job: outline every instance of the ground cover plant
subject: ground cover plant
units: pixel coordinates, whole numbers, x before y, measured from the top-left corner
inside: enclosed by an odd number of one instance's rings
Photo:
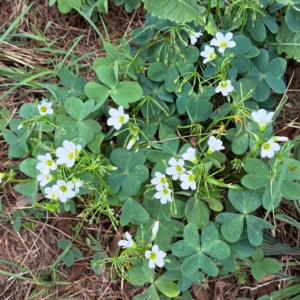
[[[14,230],[18,232],[31,226],[23,221],[29,215],[37,219],[48,213],[59,215],[68,214],[77,220],[70,238],[56,241],[61,253],[44,277],[17,275],[19,279],[42,285],[69,285],[66,281],[58,280],[55,271],[59,263],[71,268],[77,260],[84,259],[84,250],[89,249],[93,252],[89,259],[90,267],[97,276],[109,270],[109,281],[120,280],[141,288],[132,299],[194,299],[210,279],[233,274],[242,285],[248,275],[259,282],[269,276],[286,284],[284,288],[266,293],[259,299],[295,299],[300,291],[298,274],[282,272],[287,266],[278,258],[284,253],[299,254],[299,250],[274,240],[274,232],[280,231],[279,222],[299,228],[299,223],[287,214],[280,213],[282,204],[286,201],[298,213],[300,194],[300,170],[298,136],[292,138],[274,133],[274,126],[288,100],[286,80],[287,58],[298,60],[299,7],[297,3],[278,0],[274,1],[205,1],[200,4],[195,0],[175,1],[142,1],[147,14],[144,26],[133,30],[117,44],[111,42],[103,14],[111,9],[107,1],[57,1],[58,9],[66,14],[73,10],[89,24],[103,44],[105,55],[93,58],[90,79],[78,73],[87,66],[79,63],[85,57],[75,58],[72,51],[80,40],[75,40],[71,50],[56,52],[46,38],[47,28],[42,32],[35,30],[37,38],[45,44],[44,51],[51,52],[52,69],[22,76],[11,71],[0,69],[1,74],[13,80],[12,87],[4,92],[2,99],[20,86],[29,86],[33,91],[42,89],[44,94],[20,105],[14,115],[5,107],[1,108],[1,133],[9,161],[17,159],[20,163],[7,168],[0,174],[3,191],[9,186],[31,201],[29,207],[13,211],[9,217],[2,213],[3,225],[12,220]],[[76,241],[85,224],[99,224],[105,217],[114,233],[122,227],[123,236],[115,236],[114,240],[118,247],[113,255],[107,252],[99,237],[89,235],[83,243]],[[9,37],[34,38],[28,34],[11,34],[16,25],[30,9],[31,5],[7,29],[0,41]],[[115,5],[124,5],[124,9],[129,13],[140,7],[141,1],[114,1]],[[37,288],[28,293],[29,299],[40,296],[41,291]],[[105,29],[104,36],[94,25],[99,18]],[[14,275],[0,269],[2,275]],[[55,1],[49,1],[50,6],[56,5]],[[72,64],[65,63],[70,56]],[[47,288],[41,292],[47,297]],[[2,260],[5,266],[12,263]]]

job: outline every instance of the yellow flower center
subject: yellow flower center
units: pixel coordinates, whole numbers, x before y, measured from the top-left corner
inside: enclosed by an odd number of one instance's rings
[[[213,60],[215,58],[215,54],[216,53],[212,52],[211,53],[210,52],[208,56],[210,60]]]
[[[150,259],[153,260],[155,260],[157,256],[158,255],[154,252],[153,251],[150,255]]]
[[[227,47],[228,43],[225,41],[224,41],[220,43],[220,47]]]
[[[74,158],[74,152],[72,151],[68,153],[68,159],[71,160]]]
[[[52,165],[52,160],[47,160],[46,163],[47,166],[51,167]]]
[[[61,186],[60,189],[63,193],[67,192],[67,187],[65,186]]]
[[[268,143],[265,143],[263,146],[264,151],[265,150],[269,150],[271,147],[272,146]]]
[[[41,106],[40,110],[42,110],[40,111],[44,113],[47,112],[47,107],[45,106]]]
[[[166,178],[165,177],[161,177],[159,181],[160,181],[161,184],[165,184],[166,182]]]
[[[194,182],[195,180],[195,176],[191,174],[191,175],[188,176],[188,181],[190,182]]]
[[[179,172],[177,173],[181,172],[182,168],[181,166],[177,164],[175,168],[176,172]]]
[[[118,119],[119,123],[124,123],[125,118],[124,118],[123,114],[121,117],[120,115]]]
[[[229,84],[225,81],[226,82],[221,82],[220,85],[222,88],[226,88],[228,85]]]
[[[162,192],[164,195],[168,195],[169,193],[169,192],[165,187],[162,191]]]

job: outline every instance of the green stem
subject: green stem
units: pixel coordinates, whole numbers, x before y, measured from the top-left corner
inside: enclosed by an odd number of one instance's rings
[[[106,189],[111,196],[116,199],[119,204],[122,204],[122,202],[112,191],[109,186],[108,186],[103,178],[98,172],[94,171],[93,174],[97,176],[100,181]]]
[[[216,8],[215,21],[216,25],[218,20],[219,15],[220,7],[219,8],[220,4],[219,1],[221,0],[217,0],[216,4]]]
[[[209,15],[211,7],[211,0],[209,0],[208,3],[207,11],[206,18],[206,26],[208,23]]]

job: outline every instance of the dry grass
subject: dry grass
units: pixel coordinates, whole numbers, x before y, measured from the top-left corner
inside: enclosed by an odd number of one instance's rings
[[[91,224],[85,223],[82,230],[75,243],[84,255],[84,259],[78,261],[70,268],[66,268],[61,262],[58,267],[54,279],[53,274],[49,274],[49,270],[62,251],[57,245],[58,239],[71,239],[75,233],[72,228],[82,220],[66,213],[59,216],[47,213],[45,217],[40,220],[28,217],[24,218],[23,222],[33,225],[26,230],[22,229],[18,232],[13,231],[11,222],[0,222],[0,259],[12,262],[23,267],[26,271],[0,263],[0,269],[14,274],[18,274],[35,280],[22,280],[0,274],[0,299],[28,299],[31,294],[36,293],[34,297],[29,299],[130,299],[143,291],[127,284],[119,279],[111,280],[108,269],[101,276],[96,276],[90,268],[89,259],[93,252],[85,246],[85,238],[90,234],[95,237],[101,235],[101,243],[110,254],[114,254],[116,241],[120,238],[121,228],[117,234],[112,230],[108,219],[103,218],[99,224]],[[81,74],[88,80],[94,76],[91,70],[92,63],[97,57],[105,55],[100,39],[92,28],[74,11],[67,15],[62,15],[55,6],[49,8],[46,0],[34,0],[34,8],[23,18],[18,30],[19,33],[34,33],[31,23],[42,32],[50,20],[52,23],[47,32],[47,41],[56,41],[53,47],[57,50],[68,51],[76,37],[83,36],[79,43],[74,49],[73,54],[78,57],[90,51],[95,52],[81,62],[87,66],[81,70]],[[284,281],[279,282],[271,277],[266,277],[263,282],[256,282],[248,270],[245,285],[240,284],[233,275],[211,279],[200,289],[194,285],[193,290],[196,299],[233,299],[240,296],[256,299],[260,296],[281,288],[285,285]],[[13,45],[9,43],[0,43],[0,67],[10,70],[14,68],[35,74],[53,67],[48,62],[52,55],[38,50],[45,45],[35,40],[29,40],[21,45]],[[120,38],[129,34],[132,29],[143,25],[145,12],[141,9],[129,15],[121,8],[111,7],[108,15],[104,16],[105,22],[111,41],[117,45]],[[292,120],[298,120],[300,113],[299,96],[300,82],[300,71],[297,70],[288,92],[289,100],[285,106],[276,125],[277,131],[286,136],[293,137],[299,134],[299,130],[286,125]],[[31,102],[46,95],[44,90],[33,90],[29,87],[23,86],[15,90],[1,102],[0,106],[6,107],[14,114],[22,103]],[[22,0],[2,0],[0,4],[1,21],[0,26],[0,34],[4,32],[10,24],[21,12],[25,8],[28,1]],[[275,236],[278,241],[294,247],[299,247],[299,232],[294,227],[278,222]],[[13,189],[11,184],[4,191],[0,191],[0,196],[3,202],[4,214],[10,216],[21,198]],[[7,146],[3,141],[0,145],[0,173],[9,165],[18,165],[20,160],[7,161]],[[280,208],[280,212],[285,213],[299,221],[299,213],[287,202],[283,202]],[[277,257],[285,266],[289,262],[299,263],[290,255],[286,254]],[[67,282],[69,285],[50,284],[48,287],[40,284],[41,279]],[[299,266],[285,268],[284,273],[291,276],[299,273]],[[8,84],[13,81],[6,77],[0,78],[0,84]],[[96,22],[97,26],[103,35],[106,35],[100,22]],[[287,81],[292,76],[287,72]],[[15,42],[25,42],[15,38]]]

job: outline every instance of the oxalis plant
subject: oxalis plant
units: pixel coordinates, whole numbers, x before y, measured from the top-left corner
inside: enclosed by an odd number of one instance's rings
[[[94,81],[88,82],[65,68],[58,70],[61,85],[48,87],[48,97],[24,104],[19,108],[18,117],[10,120],[2,135],[8,146],[8,158],[23,159],[18,169],[26,175],[26,179],[18,179],[14,167],[1,174],[1,184],[4,189],[8,183],[17,183],[14,190],[30,198],[34,207],[57,213],[67,211],[78,214],[88,222],[99,222],[103,216],[108,216],[115,231],[119,224],[125,228],[125,234],[118,243],[119,249],[114,257],[107,257],[98,241],[94,240],[96,253],[91,263],[93,270],[99,275],[106,265],[120,277],[137,286],[147,286],[145,292],[133,299],[163,299],[178,297],[191,300],[190,288],[192,284],[202,286],[210,276],[242,272],[249,268],[254,278],[260,279],[266,274],[279,272],[282,266],[275,258],[266,257],[261,247],[264,239],[274,227],[275,213],[283,198],[289,201],[297,201],[300,197],[300,162],[290,154],[295,142],[274,134],[273,126],[285,96],[275,110],[275,93],[284,94],[286,87],[283,77],[287,63],[270,48],[260,45],[251,30],[231,32],[225,25],[218,29],[212,23],[207,26],[161,19],[147,12],[146,26],[134,31],[130,39],[123,39],[118,47],[105,41],[106,56],[97,58],[93,63]],[[236,18],[242,16],[241,25],[251,28],[251,19],[260,17],[267,24],[261,13],[261,6],[256,7],[250,0],[253,10],[247,15],[248,5]],[[81,257],[78,248],[73,248],[72,261]],[[61,249],[70,248],[70,243],[61,243]],[[229,9],[239,9],[235,1]],[[43,195],[44,201],[38,201],[38,193]]]

